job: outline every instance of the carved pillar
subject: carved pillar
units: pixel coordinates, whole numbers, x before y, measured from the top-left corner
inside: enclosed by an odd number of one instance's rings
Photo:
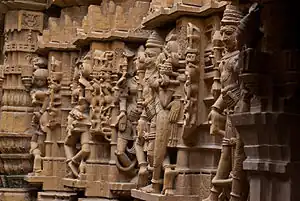
[[[35,52],[37,48],[37,37],[42,32],[44,16],[42,12],[23,10],[12,10],[18,8],[18,3],[12,4],[9,11],[5,15],[5,25],[4,32],[5,36],[4,49],[4,63],[3,67],[4,73],[2,101],[1,112],[0,134],[1,142],[1,152],[0,157],[3,163],[1,170],[3,186],[6,188],[24,188],[28,186],[23,179],[26,174],[32,171],[32,161],[29,152],[31,135],[29,133],[31,122],[33,108],[31,106],[31,100],[29,92],[31,87],[32,79],[33,67],[31,63],[31,59],[36,56]],[[29,194],[27,195],[24,190],[23,195],[27,197],[24,200],[30,199]]]
[[[82,20],[82,26],[77,29],[77,34],[73,41],[77,48],[81,49],[80,53],[83,58],[89,57],[88,62],[92,70],[84,75],[81,74],[77,84],[85,92],[81,95],[88,100],[88,108],[86,112],[91,123],[90,130],[90,137],[88,145],[89,149],[89,153],[85,163],[85,177],[63,178],[63,184],[76,190],[83,190],[87,199],[111,199],[130,196],[130,191],[136,184],[130,181],[135,175],[135,170],[134,153],[130,153],[130,160],[134,161],[129,173],[126,170],[126,164],[120,164],[116,150],[118,145],[118,138],[120,134],[119,128],[119,122],[117,118],[121,111],[126,112],[129,103],[127,90],[128,80],[133,77],[133,73],[129,72],[133,66],[133,60],[136,50],[146,39],[148,35],[147,31],[141,30],[140,24],[149,7],[149,1],[135,1],[131,0],[121,1],[113,1],[103,0],[100,5],[92,5],[88,6],[87,13]],[[126,128],[130,126],[126,121]],[[72,92],[76,92],[74,87]],[[126,149],[126,154],[128,154],[128,149]],[[92,93],[88,93],[89,89]]]
[[[65,153],[64,148],[64,142],[67,134],[68,116],[72,108],[72,103],[71,99],[73,75],[75,70],[76,61],[78,61],[79,49],[75,47],[72,43],[76,35],[76,29],[80,27],[81,22],[87,11],[87,6],[77,6],[77,3],[68,2],[70,7],[62,8],[59,18],[53,17],[48,17],[48,27],[43,30],[42,34],[38,39],[38,53],[42,55],[48,59],[48,65],[49,75],[48,79],[49,87],[48,91],[49,95],[49,102],[47,106],[47,110],[49,117],[45,123],[50,125],[44,142],[45,148],[45,154],[42,159],[43,167],[42,172],[37,175],[27,175],[27,181],[33,185],[40,185],[44,192],[38,192],[38,200],[43,201],[57,199],[70,201],[76,199],[76,193],[64,186],[62,180],[68,173],[67,170]],[[62,3],[58,5],[64,6]]]
[[[210,91],[212,86],[213,71],[212,36],[215,31],[219,29],[219,23],[220,19],[217,17],[219,13],[214,11],[223,9],[224,2],[218,3],[214,1],[204,1],[200,2],[192,1],[162,1],[161,5],[156,1],[152,1],[152,6],[150,11],[143,21],[143,25],[147,28],[152,29],[157,29],[162,34],[174,31],[175,39],[167,35],[165,39],[166,44],[171,40],[175,40],[179,47],[179,67],[174,65],[172,70],[180,75],[175,79],[178,79],[184,92],[180,95],[176,90],[171,100],[179,99],[182,105],[176,123],[172,122],[171,131],[166,155],[170,156],[170,161],[171,165],[165,165],[164,174],[164,182],[170,186],[166,186],[170,191],[159,194],[155,194],[147,193],[147,187],[140,190],[132,190],[132,196],[138,200],[179,200],[183,199],[194,200],[200,200],[206,197],[209,192],[212,177],[215,173],[220,152],[220,137],[209,136],[209,122],[207,122],[207,115],[214,100]],[[192,17],[190,14],[194,15],[205,16],[205,19]],[[166,46],[162,53],[170,51]],[[166,24],[171,25],[166,29]],[[174,186],[170,185],[174,180]],[[161,62],[161,57],[157,62]]]
[[[241,77],[254,96],[251,101],[250,108],[250,112],[232,115],[233,123],[239,131],[245,145],[245,152],[247,157],[244,162],[243,167],[248,173],[250,180],[250,201],[277,201],[282,200],[295,201],[300,199],[300,195],[299,191],[295,185],[300,182],[299,173],[299,137],[298,132],[299,128],[298,124],[299,120],[299,51],[299,32],[294,26],[299,15],[294,5],[287,2],[279,1],[275,1],[262,2],[263,6],[261,17],[261,24],[264,28],[261,48],[257,47],[243,52],[242,66],[244,71]]]

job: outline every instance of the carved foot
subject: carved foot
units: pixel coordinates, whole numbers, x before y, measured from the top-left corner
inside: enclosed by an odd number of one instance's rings
[[[40,176],[42,172],[42,170],[35,170],[32,172],[27,174],[30,176]]]
[[[165,195],[174,195],[175,193],[173,189],[165,189],[163,193]]]
[[[42,158],[41,156],[37,154],[36,156],[35,154],[33,169],[33,174],[37,176],[38,174],[42,172]]]
[[[148,182],[149,172],[147,168],[147,166],[141,166],[138,173],[138,188],[140,188],[146,186]]]
[[[214,193],[210,193],[209,197],[201,201],[218,201],[218,197],[220,197],[218,195]]]
[[[68,164],[69,167],[74,175],[74,176],[78,178],[79,174],[76,166],[71,160]]]
[[[149,185],[145,187],[141,188],[141,191],[148,193],[152,193],[159,194],[160,193],[159,184],[153,184]]]

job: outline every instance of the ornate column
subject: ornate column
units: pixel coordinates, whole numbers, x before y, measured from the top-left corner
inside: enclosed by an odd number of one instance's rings
[[[86,15],[82,21],[82,26],[77,29],[77,35],[73,43],[76,47],[81,49],[80,53],[81,59],[76,66],[77,73],[74,72],[72,93],[75,94],[76,90],[80,94],[78,100],[85,100],[88,107],[85,111],[80,111],[86,116],[86,121],[91,124],[88,130],[90,135],[88,141],[81,137],[87,133],[82,131],[75,137],[77,128],[79,129],[80,124],[76,124],[74,120],[75,119],[83,124],[83,121],[73,116],[69,124],[74,123],[74,129],[69,134],[74,136],[81,147],[75,154],[81,153],[85,153],[87,157],[81,157],[81,165],[75,165],[76,155],[70,153],[71,162],[67,165],[70,167],[75,166],[73,173],[79,171],[78,175],[73,174],[72,176],[63,178],[63,182],[64,186],[69,187],[75,190],[83,190],[86,197],[80,200],[87,200],[100,198],[104,200],[120,199],[130,197],[130,190],[136,186],[135,182],[131,182],[135,175],[136,162],[133,150],[130,146],[133,140],[133,128],[134,120],[130,119],[129,106],[135,104],[137,89],[130,84],[135,85],[135,70],[134,61],[137,49],[148,38],[148,32],[141,29],[141,20],[148,10],[149,6],[149,1],[135,1],[131,0],[121,1],[113,1],[103,0],[100,5],[89,5]],[[125,135],[130,137],[123,140],[125,150],[120,150],[117,152],[118,143],[118,139],[122,132],[127,132]],[[71,112],[80,107],[80,101],[78,101],[74,106]],[[71,147],[75,148],[74,144],[68,141],[67,152]],[[130,141],[127,147],[125,140]],[[125,131],[118,128],[124,126]],[[126,117],[119,114],[126,113]],[[125,163],[120,162],[125,158]]]
[[[179,200],[183,199],[194,200],[200,200],[206,197],[209,192],[212,176],[215,174],[221,148],[220,143],[220,137],[209,136],[209,124],[207,117],[210,107],[213,103],[213,97],[210,91],[213,79],[213,69],[214,65],[213,60],[213,34],[220,28],[218,15],[227,3],[223,2],[219,3],[215,1],[204,1],[200,2],[183,0],[181,1],[152,1],[151,7],[150,11],[143,21],[143,25],[148,29],[156,29],[161,35],[165,36],[165,44],[159,57],[156,62],[160,64],[157,68],[161,69],[160,65],[171,68],[180,84],[176,88],[171,101],[179,101],[181,105],[180,111],[177,119],[166,123],[165,129],[170,126],[171,133],[168,141],[166,157],[164,161],[164,178],[162,191],[155,194],[148,190],[147,187],[136,190],[132,190],[132,196],[138,200]],[[176,67],[176,62],[168,63],[168,54],[168,50],[170,55],[179,55],[179,65]],[[177,53],[174,43],[179,45],[179,49]],[[201,18],[191,16],[205,16],[205,20]],[[158,158],[160,153],[154,153]],[[150,51],[146,48],[145,52]],[[171,79],[175,79],[171,75]]]
[[[44,9],[46,6],[45,2],[38,3],[30,1],[24,3],[20,3],[13,1],[2,1],[0,6],[6,5],[8,10],[5,15],[4,36],[5,34],[4,51],[4,60],[3,69],[4,73],[3,84],[3,93],[2,95],[0,132],[1,143],[0,147],[1,151],[0,157],[2,162],[0,173],[3,187],[0,191],[3,192],[4,199],[25,200],[31,200],[31,194],[26,183],[23,179],[26,174],[32,171],[32,159],[29,153],[31,136],[30,132],[30,128],[33,108],[31,106],[31,98],[29,94],[32,82],[33,67],[31,63],[32,59],[36,56],[35,52],[37,48],[37,38],[43,29],[44,17],[43,13],[38,11]],[[12,190],[16,192],[16,195],[12,194]]]
[[[246,42],[246,48],[241,54],[241,66],[243,71],[241,79],[246,87],[253,95],[250,104],[248,112],[232,115],[233,123],[239,131],[245,145],[245,152],[247,157],[244,162],[243,167],[248,173],[250,180],[250,201],[277,201],[282,200],[295,201],[300,199],[300,194],[296,186],[299,182],[299,147],[298,142],[299,137],[298,132],[299,128],[298,124],[299,120],[299,53],[299,32],[294,25],[299,17],[299,15],[294,5],[289,2],[279,1],[261,1],[262,6],[260,23],[257,19],[258,26],[253,27],[263,26],[263,36],[258,46],[250,46]],[[246,36],[253,35],[257,30],[251,29],[252,25],[245,20],[243,30]]]
[[[48,27],[43,30],[42,34],[38,39],[38,53],[48,60],[48,69],[49,73],[48,82],[48,97],[49,101],[47,111],[50,117],[46,123],[54,126],[48,126],[48,130],[45,134],[45,140],[43,143],[45,147],[45,152],[42,159],[42,169],[41,173],[28,175],[26,180],[33,185],[38,185],[42,187],[43,192],[38,192],[38,200],[41,201],[53,199],[68,200],[72,200],[76,197],[76,193],[64,186],[62,180],[68,173],[64,148],[64,144],[67,133],[68,121],[68,115],[72,108],[72,82],[76,64],[79,58],[79,49],[72,43],[76,35],[76,29],[80,27],[82,21],[87,12],[87,6],[79,4],[74,1],[69,1],[67,6],[61,2],[55,2],[51,5],[62,6],[59,18],[53,17],[48,17]]]

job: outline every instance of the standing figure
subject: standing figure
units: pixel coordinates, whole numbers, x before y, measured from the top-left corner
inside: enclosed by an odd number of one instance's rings
[[[122,74],[119,80],[117,81],[116,90],[119,91],[118,96],[119,101],[120,113],[117,118],[117,126],[118,134],[117,145],[117,149],[115,153],[118,159],[117,164],[118,168],[125,172],[129,172],[133,170],[137,161],[136,159],[132,160],[126,152],[128,150],[128,145],[129,141],[133,141],[135,134],[136,129],[136,125],[140,115],[141,110],[138,110],[137,99],[138,86],[137,85],[137,80],[135,76],[135,70],[132,65],[129,67],[129,58],[133,57],[134,53],[127,49],[126,48],[123,57],[123,61],[121,64],[122,70]]]
[[[156,115],[156,133],[154,145],[153,172],[152,179],[151,181],[152,185],[143,189],[145,191],[151,193],[161,193],[161,174],[163,169],[165,170],[170,168],[170,160],[167,153],[167,147],[171,133],[171,123],[176,122],[180,112],[181,108],[181,104],[173,95],[176,89],[180,84],[179,80],[177,78],[179,74],[173,70],[179,63],[179,46],[176,41],[176,36],[172,30],[166,38],[167,42],[162,52],[159,56],[156,63],[156,68],[158,68],[158,79],[153,80],[153,85],[156,86],[157,99],[158,101],[155,109]],[[164,185],[163,192],[171,195],[172,186],[169,178],[169,179],[164,181]],[[167,170],[165,173],[171,171]]]
[[[72,91],[73,101],[76,105],[70,112],[68,116],[67,134],[64,145],[67,161],[66,161],[71,171],[69,176],[74,178],[80,178],[85,172],[85,162],[88,157],[90,153],[90,147],[89,143],[91,138],[90,133],[91,122],[90,117],[90,105],[92,89],[88,79],[91,72],[90,54],[87,54],[83,59],[83,61],[78,63],[80,65],[73,81],[74,86],[78,88]],[[76,153],[76,145],[79,141],[81,145],[81,149]]]
[[[247,201],[247,183],[245,174],[242,169],[242,164],[245,157],[243,146],[243,144],[236,129],[232,125],[229,115],[238,111],[238,102],[241,97],[241,93],[239,81],[239,77],[240,71],[238,67],[238,62],[239,52],[237,48],[237,32],[240,21],[243,17],[243,13],[235,5],[227,5],[221,22],[221,33],[226,53],[221,60],[218,71],[216,73],[217,78],[213,81],[221,81],[221,93],[220,95],[212,107],[212,110],[209,115],[212,124],[209,132],[214,135],[222,135],[223,137],[222,151],[216,175],[212,181],[213,186],[210,195],[203,201],[213,201],[226,200],[230,197],[230,201]],[[226,188],[232,186],[230,195],[227,194]]]
[[[159,104],[158,93],[158,85],[157,81],[159,77],[157,66],[156,67],[157,58],[162,51],[163,46],[164,42],[161,36],[155,31],[149,36],[149,37],[146,43],[146,48],[143,56],[141,56],[142,60],[139,64],[143,64],[143,67],[139,66],[139,68],[145,70],[144,79],[139,81],[143,84],[142,99],[141,104],[143,108],[142,114],[138,122],[137,129],[137,137],[135,142],[136,156],[139,164],[138,183],[138,187],[142,187],[148,185],[148,179],[149,171],[153,168],[154,148],[154,144],[156,133],[156,118],[157,114],[156,111]],[[147,158],[144,156],[146,151]]]
[[[33,76],[33,87],[30,93],[32,99],[32,103],[35,108],[32,119],[32,127],[34,131],[32,136],[31,143],[30,153],[34,155],[33,174],[39,174],[42,170],[42,156],[44,153],[44,142],[47,134],[41,123],[42,118],[47,112],[46,110],[48,106],[49,102],[48,84],[47,82],[48,76],[47,61],[41,58],[35,58],[33,62],[35,69]]]

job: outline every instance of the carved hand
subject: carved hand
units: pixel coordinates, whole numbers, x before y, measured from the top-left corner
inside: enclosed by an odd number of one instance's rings
[[[169,122],[174,123],[176,123],[179,115],[180,114],[181,106],[181,102],[178,100],[176,100],[171,103],[171,107],[169,115]]]
[[[216,100],[219,96],[221,92],[221,87],[222,89],[220,82],[216,81],[214,81],[212,87],[211,91],[213,95],[213,96]]]
[[[74,110],[76,111],[73,111],[73,114],[76,119],[83,119],[84,117],[84,115],[80,112],[78,110]]]
[[[224,136],[225,134],[225,128],[226,116],[225,116],[214,109],[212,109],[208,116],[208,120],[211,122],[210,133],[212,135],[220,135]]]

